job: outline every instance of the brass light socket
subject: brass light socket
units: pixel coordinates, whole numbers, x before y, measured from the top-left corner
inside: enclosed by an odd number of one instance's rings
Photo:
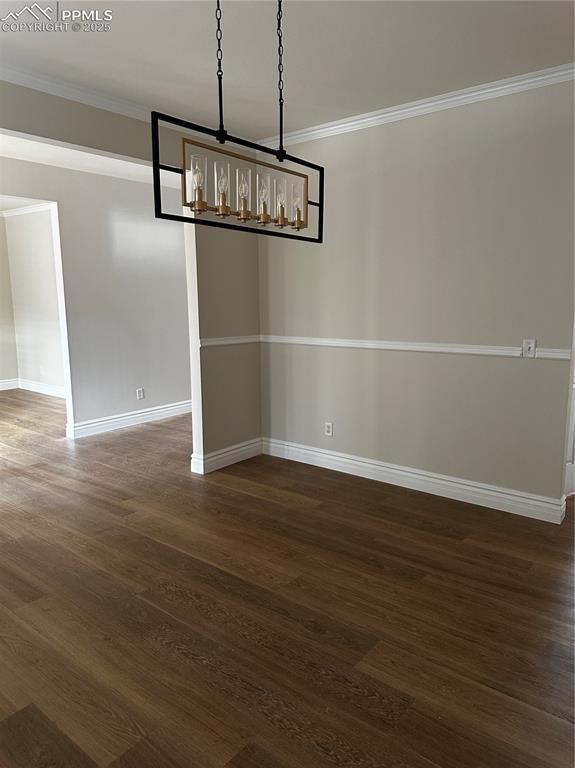
[[[288,225],[289,222],[285,215],[285,209],[283,205],[280,205],[279,210],[278,216],[275,220],[275,226],[282,228]]]
[[[201,213],[206,211],[208,207],[206,202],[203,199],[203,191],[201,187],[194,189],[194,198],[190,206],[191,210],[197,213]]]
[[[217,216],[221,217],[225,217],[229,215],[231,210],[227,203],[227,198],[226,193],[219,193],[218,200],[218,204],[215,210]]]
[[[249,221],[251,218],[251,212],[247,206],[247,199],[241,198],[240,204],[240,208],[237,214],[237,219],[241,221]]]
[[[291,222],[291,228],[298,231],[305,227],[305,222],[301,218],[301,212],[300,208],[296,208],[296,214],[293,222]]]
[[[262,226],[266,226],[271,220],[270,214],[269,216],[266,202],[262,202],[262,209],[257,218],[258,224]]]

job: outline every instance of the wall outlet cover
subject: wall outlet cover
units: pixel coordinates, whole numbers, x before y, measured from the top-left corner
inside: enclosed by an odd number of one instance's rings
[[[536,356],[537,342],[535,339],[524,339],[522,345],[522,357],[534,358]]]

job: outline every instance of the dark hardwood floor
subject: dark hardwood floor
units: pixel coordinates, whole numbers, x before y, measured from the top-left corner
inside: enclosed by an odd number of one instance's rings
[[[572,517],[556,526],[282,460],[260,457],[201,478],[189,473],[190,421],[185,417],[76,441],[65,440],[63,401],[18,391],[0,392],[0,768],[408,768],[573,768]]]

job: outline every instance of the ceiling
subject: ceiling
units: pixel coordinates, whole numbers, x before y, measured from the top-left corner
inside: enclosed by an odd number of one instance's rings
[[[499,1],[396,2],[349,0],[285,0],[284,9],[286,132],[573,61],[573,4],[569,2]],[[110,32],[46,33],[2,32],[0,64],[73,83],[115,98],[126,100],[217,127],[214,2],[127,1],[75,3],[73,7],[111,8],[114,15]],[[237,135],[260,139],[277,134],[276,3],[267,1],[223,0],[223,51],[226,127]],[[20,0],[0,1],[1,16],[22,7]]]

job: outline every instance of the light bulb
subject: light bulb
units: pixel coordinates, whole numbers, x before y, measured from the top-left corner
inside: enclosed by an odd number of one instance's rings
[[[225,194],[228,189],[228,181],[227,174],[225,174],[223,168],[220,168],[220,172],[218,182],[218,189],[221,194]]]
[[[259,194],[260,203],[265,203],[267,204],[269,200],[269,189],[266,183],[265,182],[260,185],[260,189]]]
[[[193,183],[195,189],[201,188],[203,183],[203,174],[198,164],[196,163],[192,171]]]
[[[242,174],[240,184],[238,190],[240,198],[247,199],[249,192],[249,186],[247,182],[244,174]]]

